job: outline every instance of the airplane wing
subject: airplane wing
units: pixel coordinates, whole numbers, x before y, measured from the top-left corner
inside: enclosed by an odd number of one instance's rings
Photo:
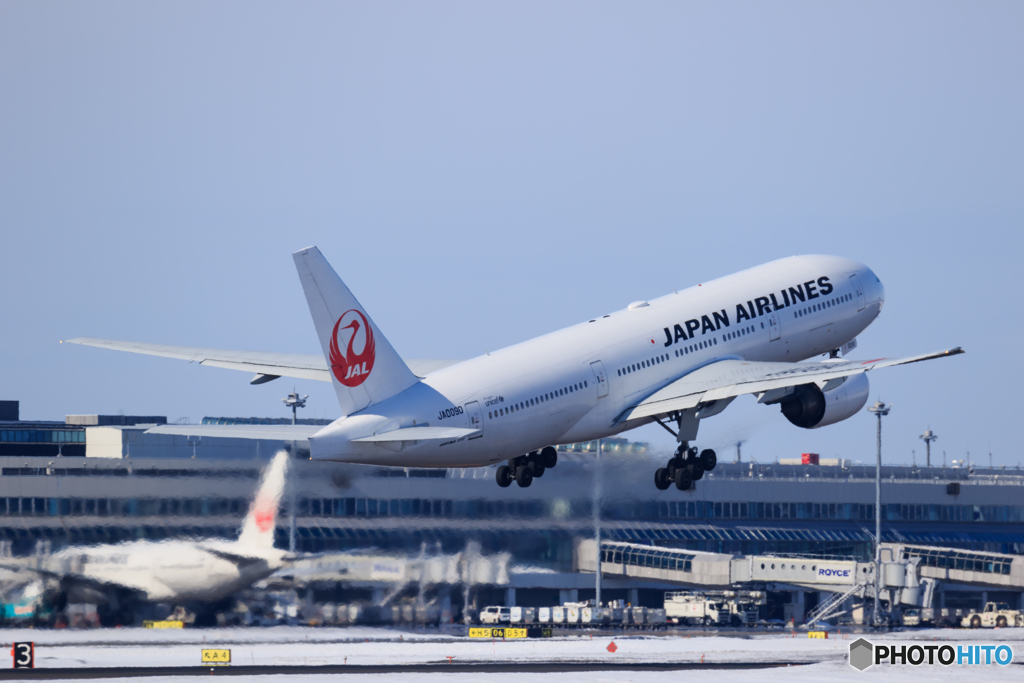
[[[2,562],[0,568],[11,571],[30,574],[43,579],[50,579],[60,582],[65,588],[72,584],[99,591],[107,591],[111,589],[118,589],[124,591],[129,591],[141,597],[145,597],[146,593],[145,587],[131,585],[117,581],[107,581],[94,577],[72,572],[62,572],[42,567],[29,566],[25,564],[18,564],[11,562]]]
[[[53,572],[41,567],[31,566],[26,562],[19,562],[13,558],[8,558],[4,561],[0,561],[0,568],[16,574],[30,574],[37,577],[60,579],[62,575]]]
[[[128,352],[179,359],[210,366],[256,373],[250,384],[261,384],[283,376],[329,382],[331,377],[323,354],[291,354],[255,351],[225,350],[195,347],[185,347],[156,344],[88,338],[74,338],[66,341],[70,343]],[[422,377],[460,361],[454,360],[423,359],[404,359],[413,374]]]
[[[248,554],[221,546],[207,545],[201,545],[202,549],[211,554],[231,562],[241,567],[262,563],[268,564],[268,557],[257,553],[253,554]]]
[[[826,382],[881,368],[955,355],[965,352],[959,347],[946,350],[899,358],[882,358],[865,361],[838,360],[804,363],[764,362],[737,360],[721,360],[697,369],[663,388],[622,413],[615,422],[619,422],[667,414],[697,407],[701,404],[746,394],[760,394],[759,401],[772,400],[776,391],[781,398],[787,388],[812,382]]]

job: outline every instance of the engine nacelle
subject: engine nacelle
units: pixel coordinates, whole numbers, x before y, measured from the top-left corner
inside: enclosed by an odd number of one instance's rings
[[[796,426],[808,429],[821,427],[833,424],[849,418],[861,410],[868,401],[870,386],[865,372],[849,377],[839,386],[825,393],[814,383],[797,386],[794,391],[781,401],[781,409],[786,418]]]

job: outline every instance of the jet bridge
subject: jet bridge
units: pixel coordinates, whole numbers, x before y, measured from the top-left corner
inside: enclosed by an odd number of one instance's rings
[[[1024,556],[894,543],[882,543],[882,562],[888,558],[894,561],[917,561],[920,576],[942,582],[1006,590],[1024,590]]]
[[[851,560],[763,555],[743,556],[702,552],[614,541],[601,541],[601,570],[604,575],[643,578],[689,586],[722,588],[747,583],[773,583],[838,593],[874,594],[874,563]],[[983,588],[1024,591],[1024,556],[892,543],[882,543],[882,591],[908,589],[904,597],[909,598],[920,585],[938,582]],[[576,558],[577,570],[595,572],[595,540],[578,540]],[[919,603],[915,597],[909,604]]]
[[[873,563],[865,563],[852,560],[834,560],[771,556],[740,556],[692,551],[613,541],[602,541],[601,574],[648,579],[690,586],[724,588],[744,583],[778,583],[836,592],[845,592],[852,587],[874,585]],[[595,540],[587,539],[577,543],[577,568],[582,571],[595,571]]]

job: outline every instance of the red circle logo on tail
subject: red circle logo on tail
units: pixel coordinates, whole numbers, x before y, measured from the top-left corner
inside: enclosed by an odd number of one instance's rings
[[[253,515],[256,527],[261,532],[267,532],[274,525],[275,509],[276,506],[273,500],[260,499],[255,503]]]
[[[341,384],[350,387],[358,386],[366,380],[372,370],[375,359],[375,344],[372,329],[364,315],[356,309],[351,309],[340,316],[334,327],[331,339],[329,357],[333,374]],[[346,351],[342,354],[338,333],[343,330],[351,330],[347,343]],[[354,349],[358,340],[362,341],[361,350],[357,353]]]

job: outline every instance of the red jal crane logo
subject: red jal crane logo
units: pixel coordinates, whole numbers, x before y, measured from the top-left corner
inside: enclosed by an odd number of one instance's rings
[[[342,315],[335,324],[331,340],[329,357],[333,374],[341,384],[350,387],[358,386],[364,382],[373,368],[375,357],[375,344],[372,329],[364,315],[356,309],[351,309]],[[341,353],[338,336],[340,330],[351,330],[345,353]],[[362,329],[362,350],[357,354],[354,347]]]
[[[274,523],[275,512],[277,505],[276,501],[272,499],[264,497],[260,497],[255,502],[253,515],[256,526],[259,531],[264,533],[268,531],[273,527]]]

